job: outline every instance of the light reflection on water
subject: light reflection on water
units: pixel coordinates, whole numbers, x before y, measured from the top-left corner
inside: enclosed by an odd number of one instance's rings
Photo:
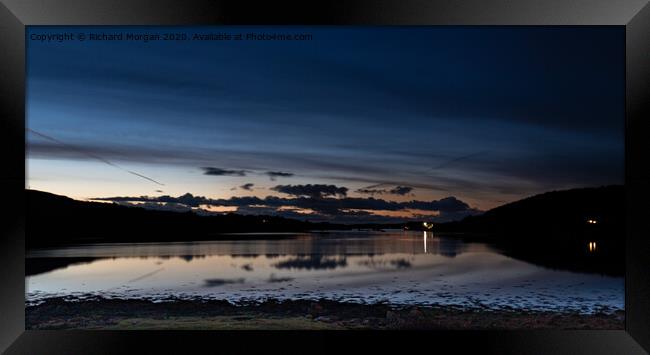
[[[93,258],[43,273],[27,277],[27,301],[34,302],[46,297],[91,294],[112,297],[199,297],[239,301],[243,300],[324,298],[360,302],[387,302],[397,304],[444,304],[496,308],[511,307],[528,309],[591,312],[601,309],[608,311],[623,309],[623,279],[619,278],[547,269],[502,255],[498,250],[482,243],[467,243],[458,239],[439,236],[431,232],[398,231],[376,232],[345,232],[296,235],[283,239],[258,239],[253,235],[246,236],[244,240],[186,243],[142,244],[108,244],[33,251],[29,253],[27,263],[43,260],[73,261],[77,258]]]

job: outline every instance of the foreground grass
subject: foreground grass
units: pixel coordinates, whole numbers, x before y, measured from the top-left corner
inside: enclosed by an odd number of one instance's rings
[[[26,329],[78,329],[151,330],[168,329],[187,330],[317,330],[370,329],[624,329],[624,313],[584,315],[575,313],[500,311],[475,309],[467,310],[451,307],[403,307],[398,309],[384,304],[366,305],[328,301],[268,301],[260,304],[234,305],[224,301],[179,301],[156,303],[144,300],[119,300],[97,299],[71,302],[56,298],[37,306],[26,307]]]

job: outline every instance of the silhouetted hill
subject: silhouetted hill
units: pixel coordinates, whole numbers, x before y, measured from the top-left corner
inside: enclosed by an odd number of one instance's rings
[[[354,228],[371,229],[401,228],[408,226],[410,230],[422,229],[421,222],[346,225],[326,223],[315,223],[279,217],[230,214],[209,216],[199,215],[192,212],[180,212],[156,210],[106,203],[77,201],[64,196],[33,190],[26,190],[27,204],[27,247],[85,242],[127,242],[200,240],[213,239],[219,234],[240,232],[299,232],[313,230],[350,229]],[[543,236],[544,240],[554,239],[567,240],[585,240],[597,235],[599,240],[612,239],[619,240],[624,227],[624,186],[608,186],[596,188],[586,188],[549,192],[510,203],[490,210],[481,215],[467,217],[461,221],[438,224],[434,226],[434,232],[456,232],[473,235],[486,234],[498,239],[511,241],[519,238],[529,241],[531,237],[515,236],[519,234]],[[589,224],[590,218],[598,223]]]
[[[595,188],[586,188],[548,192],[501,206],[488,211],[481,215],[468,217],[458,222],[452,222],[435,226],[438,232],[459,232],[466,239],[489,242],[498,247],[506,255],[550,268],[586,272],[595,272],[607,275],[620,276],[624,274],[625,256],[625,186],[608,186]]]
[[[468,217],[460,221],[434,225],[433,233],[455,232],[460,238],[491,243],[506,255],[551,268],[615,275],[622,275],[624,271],[624,186],[608,186],[548,192],[498,207],[477,216]],[[208,216],[187,212],[165,211],[123,206],[117,204],[79,201],[45,192],[26,190],[27,205],[26,222],[26,244],[28,248],[85,243],[191,241],[242,238],[247,236],[223,236],[227,233],[303,232],[318,230],[347,229],[383,229],[408,227],[411,231],[423,228],[422,222],[411,222],[400,224],[365,224],[347,225],[309,222],[269,216],[251,216],[232,214]],[[71,263],[88,261],[82,258],[63,260],[35,259],[27,273],[37,273]]]
[[[441,231],[472,233],[483,233],[507,235],[524,231],[529,234],[543,235],[547,237],[578,233],[585,234],[597,232],[607,238],[606,233],[611,232],[615,234],[621,233],[624,227],[625,213],[625,193],[624,186],[614,185],[605,187],[585,188],[548,192],[503,205],[490,210],[480,215],[467,217],[458,222],[451,222],[438,225],[436,230]],[[595,224],[589,223],[588,220],[595,220]]]
[[[192,212],[180,212],[153,210],[136,207],[130,207],[109,203],[77,201],[67,197],[34,190],[26,190],[27,207],[26,216],[26,243],[28,248],[51,245],[57,245],[73,243],[112,242],[182,241],[214,239],[216,235],[225,233],[246,232],[298,232],[321,229],[334,229],[336,225],[325,223],[313,223],[277,217],[263,216],[251,216],[232,214],[209,216],[198,215]]]

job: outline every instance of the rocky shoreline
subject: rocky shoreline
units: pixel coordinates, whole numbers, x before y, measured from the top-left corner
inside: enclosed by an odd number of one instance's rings
[[[51,298],[37,305],[26,306],[26,329],[143,329],[234,330],[297,330],[301,329],[322,330],[335,330],[358,329],[363,330],[468,329],[624,329],[624,312],[587,314],[552,312],[532,312],[474,309],[444,306],[406,306],[398,307],[385,304],[374,304],[370,305],[323,300],[317,301],[298,300],[290,301],[268,300],[262,303],[234,304],[224,301],[177,300],[165,302],[155,302],[150,300],[98,298],[72,301],[64,298]]]

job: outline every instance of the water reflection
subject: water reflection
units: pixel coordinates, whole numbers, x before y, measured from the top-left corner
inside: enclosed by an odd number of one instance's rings
[[[306,257],[299,256],[301,257],[294,258],[274,264],[275,267],[279,269],[304,269],[308,270],[315,269],[334,269],[338,267],[347,267],[347,261],[345,257],[341,258],[328,258],[322,255],[310,255]]]
[[[380,270],[407,268],[411,267],[412,265],[410,261],[404,258],[395,259],[389,260],[383,259],[379,259],[370,257],[370,258],[360,261],[356,264],[363,266],[373,269]]]
[[[596,252],[597,248],[597,243],[595,242],[589,242],[588,245],[588,249],[590,253]]]
[[[425,231],[422,233],[424,234],[423,238],[424,242],[424,252],[426,255],[427,251],[427,232]]]
[[[431,253],[436,255],[440,255],[452,258],[467,251],[468,246],[474,249],[478,245],[464,243],[462,240],[454,238],[449,238],[434,236],[432,232],[425,232],[423,237],[424,243],[424,254]],[[482,246],[488,248],[483,244],[479,244]]]
[[[154,275],[159,272],[164,270],[164,268],[161,268],[148,273],[128,281],[130,283],[136,282],[142,280],[146,278]]]
[[[272,256],[317,254],[326,255],[376,255],[390,253],[403,253],[414,254],[423,253],[421,240],[423,232],[400,231],[354,233],[334,232],[298,236],[290,239],[255,239],[254,235],[246,236],[246,239],[210,242],[174,243],[138,243],[128,244],[120,243],[96,245],[83,245],[72,247],[28,251],[28,258],[47,257],[182,257],[189,261],[194,257],[216,255],[229,255],[254,258],[260,255]],[[453,238],[443,238],[436,236],[431,232],[426,232],[427,244],[427,253],[455,256],[465,251],[466,247],[477,248],[486,248],[483,244],[465,244]]]
[[[220,286],[228,284],[240,284],[245,282],[245,278],[238,278],[236,279],[208,279],[204,280],[204,285],[207,287],[213,287]]]
[[[284,240],[258,240],[250,239],[213,242],[146,244],[111,244],[31,251],[26,261],[28,269],[41,272],[27,277],[27,298],[32,301],[55,295],[93,294],[117,297],[199,297],[231,300],[277,298],[281,299],[326,298],[367,302],[384,301],[396,303],[429,303],[450,304],[480,302],[490,306],[553,307],[570,307],[590,309],[603,304],[609,307],[623,307],[623,279],[619,278],[551,270],[508,257],[486,244],[465,242],[426,231],[388,231],[382,232],[312,234]],[[595,242],[590,242],[589,247],[596,250]],[[33,267],[33,263],[43,263],[38,267]]]
[[[294,278],[290,277],[276,277],[275,274],[272,273],[269,278],[268,281],[268,282],[273,283],[284,282],[288,282],[294,280]]]
[[[391,259],[390,264],[395,266],[399,269],[406,268],[410,268],[412,265],[408,260],[404,259],[395,259],[397,260],[392,260]]]

